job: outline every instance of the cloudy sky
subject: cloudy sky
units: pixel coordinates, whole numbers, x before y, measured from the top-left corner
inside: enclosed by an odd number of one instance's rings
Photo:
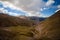
[[[48,17],[54,14],[56,10],[59,10],[60,8],[60,0],[0,0],[0,14],[2,12],[10,15],[17,16],[23,15],[28,16],[33,16],[44,17]]]

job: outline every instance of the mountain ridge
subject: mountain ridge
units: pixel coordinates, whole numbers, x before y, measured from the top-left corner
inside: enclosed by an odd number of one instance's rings
[[[35,23],[32,21],[28,20],[17,17],[8,15],[6,14],[0,13],[0,26],[6,27],[11,26],[15,26],[19,25],[24,26],[31,26]]]
[[[35,26],[35,30],[39,32],[40,33],[35,34],[38,35],[34,37],[38,37],[36,38],[43,40],[47,39],[45,40],[60,40],[60,30],[59,32],[60,28],[60,10],[53,15],[39,24],[36,28]]]

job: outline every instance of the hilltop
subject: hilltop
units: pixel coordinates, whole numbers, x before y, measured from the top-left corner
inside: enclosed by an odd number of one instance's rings
[[[40,40],[40,39],[43,40],[60,40],[60,10],[53,15],[44,21],[40,23],[36,28],[35,26],[35,31],[39,32],[35,34],[35,37]],[[37,36],[36,37],[36,35],[37,35]]]
[[[15,26],[20,26],[18,25],[23,26],[34,26],[34,21],[26,19],[18,18],[20,17],[11,16],[6,14],[0,13],[0,27],[4,27]]]

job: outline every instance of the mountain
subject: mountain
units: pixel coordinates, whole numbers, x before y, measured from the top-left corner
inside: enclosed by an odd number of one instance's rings
[[[31,17],[31,18],[30,17],[26,17],[26,16],[19,16],[19,17],[11,16],[6,14],[0,13],[0,40],[35,40],[33,36],[34,36],[32,31],[34,28],[38,23],[35,23],[38,22],[37,18],[39,19],[38,17]],[[31,18],[33,18],[32,20]],[[39,22],[41,22],[39,21]],[[33,20],[34,19],[34,20]]]
[[[30,20],[32,20],[38,22],[44,21],[44,20],[48,18],[46,17],[38,17],[34,16],[28,17],[30,16],[26,17],[28,16],[19,16],[19,18]]]
[[[46,19],[48,18],[40,17],[36,17],[32,16],[34,17],[29,17],[31,20],[40,21],[40,22],[45,20]]]
[[[30,31],[33,29],[34,25],[34,21],[22,18],[18,17],[12,16],[6,14],[0,13],[0,40],[33,40],[33,33]]]
[[[35,36],[34,37],[39,40],[60,40],[60,10],[53,15],[44,21],[43,21],[36,27],[35,28],[33,32],[35,33]]]
[[[31,17],[21,16],[17,17],[8,15],[3,13],[0,13],[0,27],[4,27],[13,26],[21,25],[22,26],[34,26],[41,22],[42,21],[46,19],[47,18],[37,17]]]
[[[34,24],[35,26],[34,21],[30,20],[17,17],[8,15],[6,14],[0,13],[0,27],[4,27],[15,26],[19,26],[17,25],[24,26],[34,26]]]

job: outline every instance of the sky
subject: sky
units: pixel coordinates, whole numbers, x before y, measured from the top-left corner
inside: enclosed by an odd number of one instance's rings
[[[2,13],[2,12],[6,14],[8,14],[14,16],[21,16],[19,15],[27,16],[31,16],[44,17],[48,17],[52,15],[58,10],[60,9],[60,0],[0,0],[0,13]]]

